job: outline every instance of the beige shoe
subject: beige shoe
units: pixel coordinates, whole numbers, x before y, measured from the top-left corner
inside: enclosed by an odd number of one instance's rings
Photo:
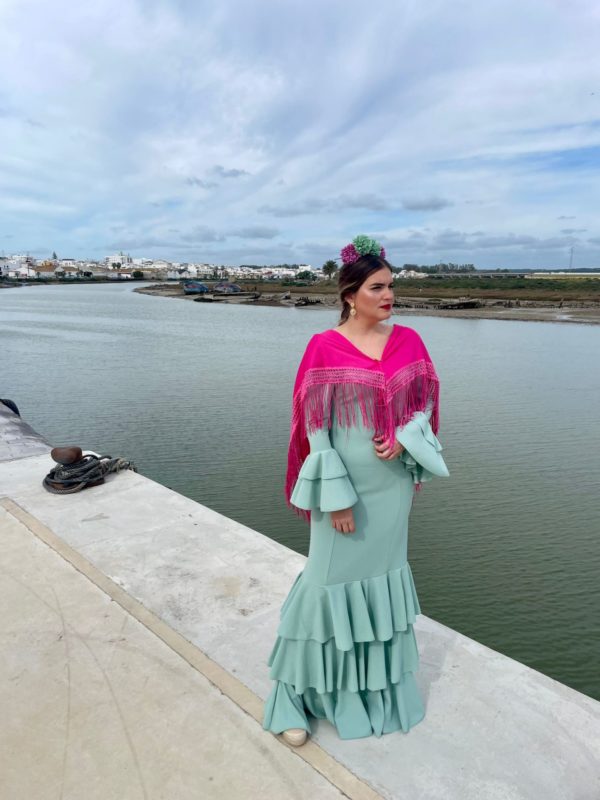
[[[289,744],[293,746],[300,746],[304,744],[307,738],[307,732],[305,729],[297,728],[294,728],[283,731],[283,737],[285,741]]]

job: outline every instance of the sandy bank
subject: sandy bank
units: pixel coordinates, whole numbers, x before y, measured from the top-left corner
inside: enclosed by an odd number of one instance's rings
[[[491,319],[591,324],[600,324],[600,303],[592,301],[568,304],[549,301],[524,300],[519,301],[507,300],[500,297],[491,299],[480,299],[481,306],[477,308],[455,309],[440,309],[435,307],[437,301],[432,298],[414,298],[397,295],[394,310],[394,315],[454,317],[466,319]],[[281,306],[294,307],[297,300],[304,296],[321,302],[301,307],[306,309],[339,308],[337,294],[306,294],[279,291],[268,293],[263,292],[259,299],[237,298],[233,296],[217,302],[265,306]],[[184,295],[180,284],[163,283],[140,287],[133,290],[140,293],[193,301],[197,295]]]

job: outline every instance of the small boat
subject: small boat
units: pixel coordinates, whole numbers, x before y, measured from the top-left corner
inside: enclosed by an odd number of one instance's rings
[[[214,286],[213,290],[215,293],[226,294],[238,294],[242,292],[241,287],[237,284],[225,282],[220,282]]]
[[[297,307],[312,305],[321,304],[322,301],[318,298],[310,298],[306,296],[302,296],[293,304]]]
[[[194,298],[194,302],[223,302],[234,303],[238,301],[243,302],[250,300],[256,300],[261,296],[261,292],[249,292],[239,291],[241,292],[229,293],[221,293],[217,294],[212,292],[202,294]]]
[[[455,299],[441,300],[438,306],[439,309],[457,309],[478,308],[481,306],[481,302],[477,299],[463,298]]]
[[[194,302],[225,302],[227,299],[227,297],[223,295],[214,295],[212,292],[200,294],[194,298]]]
[[[184,294],[188,295],[195,294],[203,294],[209,292],[208,287],[203,283],[199,281],[195,280],[191,280],[183,282],[183,288]]]

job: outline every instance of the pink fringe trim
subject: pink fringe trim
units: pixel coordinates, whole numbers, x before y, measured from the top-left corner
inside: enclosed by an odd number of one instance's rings
[[[433,432],[437,434],[439,426],[439,381],[432,362],[422,358],[401,368],[387,381],[383,373],[359,368],[309,368],[293,402],[290,440],[285,488],[286,503],[300,516],[309,521],[311,512],[292,506],[290,498],[301,467],[310,450],[307,434],[325,427],[331,429],[334,411],[339,427],[350,427],[358,425],[357,406],[364,426],[385,437],[390,447],[395,439],[395,429],[408,423],[416,411],[424,411],[430,402],[433,406],[430,422]],[[422,486],[418,484],[414,487],[418,492]]]

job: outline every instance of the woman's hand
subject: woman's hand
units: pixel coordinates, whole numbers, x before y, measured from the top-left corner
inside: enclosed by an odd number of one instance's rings
[[[384,436],[378,436],[373,439],[377,457],[383,460],[392,460],[398,457],[404,449],[404,446],[396,440],[394,441],[394,445],[391,449],[383,442]]]
[[[355,526],[352,508],[329,512],[331,515],[332,526],[341,533],[351,533],[355,532]]]

